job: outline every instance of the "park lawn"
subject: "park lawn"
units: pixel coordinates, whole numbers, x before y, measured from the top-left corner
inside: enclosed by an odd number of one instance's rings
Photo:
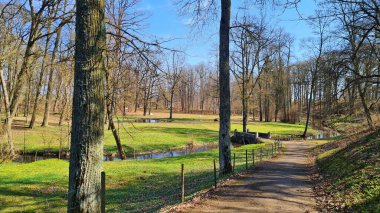
[[[203,145],[206,143],[217,143],[219,123],[213,121],[214,115],[199,115],[182,114],[178,116],[184,116],[183,119],[177,118],[170,122],[148,123],[141,123],[127,122],[119,117],[120,123],[115,125],[118,127],[121,140],[127,154],[147,152],[155,152],[166,151],[170,149],[179,149],[184,147],[189,144],[198,145]],[[56,125],[52,125],[44,128],[38,125],[33,129],[28,129],[24,123],[18,123],[18,127],[14,131],[14,139],[15,145],[18,150],[23,151],[25,142],[25,149],[27,153],[42,152],[51,152],[58,153],[61,142],[63,151],[69,150],[69,128],[67,124],[60,127]],[[291,124],[275,122],[249,122],[248,129],[253,132],[270,132],[274,135],[299,135],[303,133],[304,125],[300,124]],[[112,133],[105,126],[104,149],[106,154],[116,153],[117,150]],[[242,127],[241,122],[237,119],[240,117],[234,117],[231,126],[231,133],[235,130],[242,131]],[[158,118],[150,116],[150,119]],[[309,133],[315,133],[311,129]],[[201,116],[203,119],[197,119]]]
[[[197,191],[212,186],[213,182],[213,160],[218,158],[218,150],[210,150],[210,151],[177,157],[137,161],[133,160],[104,162],[104,170],[106,174],[106,205],[107,211],[124,211],[128,210],[137,211],[145,211],[154,209],[158,209],[166,205],[176,204],[179,200],[179,180],[181,164],[184,164],[185,170],[185,183],[186,197],[189,198]],[[66,212],[66,206],[68,179],[68,162],[63,160],[53,159],[18,165],[12,164],[0,165],[0,212]],[[269,145],[268,151],[270,151],[270,143],[248,145],[237,148],[233,148],[232,152],[236,154],[236,170],[240,170],[245,168],[245,154],[247,150],[258,149]],[[248,157],[251,159],[252,155]]]

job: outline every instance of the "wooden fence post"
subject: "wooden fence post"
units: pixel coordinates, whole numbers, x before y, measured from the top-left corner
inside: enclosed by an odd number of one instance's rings
[[[246,154],[245,152],[246,158],[246,170],[248,170],[248,151],[246,148]]]
[[[62,136],[61,134],[60,141],[59,154],[58,158],[59,156],[59,159],[61,159],[61,155],[62,145]]]
[[[185,195],[185,190],[184,183],[185,185],[184,178],[184,164],[181,164],[181,203],[185,202],[184,201]]]
[[[24,148],[23,157],[23,161],[25,161],[25,156],[26,152],[25,154],[26,150],[26,143],[25,134],[25,130],[24,133],[24,142],[23,140],[24,144]]]
[[[103,172],[105,171],[101,172],[101,213],[105,213],[106,212],[105,209],[105,172]]]
[[[214,166],[214,185],[216,189],[217,187],[217,181],[216,166],[216,161],[214,158],[213,162]]]
[[[235,161],[236,153],[234,153],[233,158],[233,174],[235,174]]]
[[[278,142],[275,142],[275,152],[277,156],[278,150]]]
[[[252,149],[252,158],[253,166],[255,163],[255,151],[256,150]]]

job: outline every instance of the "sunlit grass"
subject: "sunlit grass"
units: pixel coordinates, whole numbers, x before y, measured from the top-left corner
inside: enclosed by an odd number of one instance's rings
[[[205,143],[217,143],[219,123],[214,121],[217,115],[175,114],[174,118],[171,122],[147,123],[139,123],[133,122],[137,119],[146,117],[133,115],[127,117],[129,121],[121,117],[115,118],[115,122],[120,135],[121,141],[127,154],[156,151],[165,151],[171,149],[182,148],[189,144],[197,145],[201,145]],[[23,151],[25,141],[25,149],[27,153],[42,152],[58,152],[61,146],[63,151],[69,150],[69,143],[70,139],[69,134],[70,129],[66,122],[60,127],[53,122],[49,127],[41,127],[38,123],[34,129],[27,128],[27,124],[21,120],[16,122],[17,127],[13,131],[15,144],[17,149]],[[253,132],[270,132],[274,135],[299,135],[303,133],[304,129],[304,125],[298,124],[291,124],[276,122],[249,122],[247,129]],[[110,130],[107,130],[107,125],[105,125],[104,149],[106,153],[116,153],[117,151],[113,136]],[[232,116],[231,133],[236,129],[242,131],[241,116]],[[147,117],[151,119],[165,118],[168,115],[162,112],[158,114]],[[313,129],[309,131],[313,134]]]
[[[191,191],[197,190],[212,185],[213,181],[213,160],[218,158],[218,149],[215,150],[178,157],[137,161],[133,160],[106,162],[104,164],[104,169],[106,173],[106,183],[107,211],[124,211],[132,208],[141,210],[145,207],[150,208],[158,208],[165,204],[175,203],[179,201],[178,192],[178,187],[181,164],[185,164],[185,175],[186,187]],[[63,160],[52,159],[39,161],[32,163],[16,165],[12,164],[6,165],[0,165],[0,212],[18,212],[22,211],[33,212],[64,212],[66,207],[66,197],[68,182],[68,162]],[[248,145],[233,149],[233,153],[237,153],[237,169],[245,168],[245,150],[257,149],[264,146],[264,144],[257,144],[255,145]],[[167,203],[163,203],[158,198],[170,198]],[[185,195],[190,195],[189,192]]]

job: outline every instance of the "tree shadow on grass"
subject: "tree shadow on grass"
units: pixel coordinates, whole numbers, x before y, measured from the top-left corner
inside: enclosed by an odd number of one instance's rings
[[[207,143],[214,142],[218,140],[218,131],[206,129],[193,128],[167,127],[162,127],[156,126],[158,127],[140,127],[139,132],[152,134],[152,137],[160,137],[160,134],[165,133],[167,137],[167,135],[173,135],[183,138],[183,141],[178,143],[178,145],[173,145],[173,143],[167,143],[161,139],[157,139],[158,143],[152,143],[146,144],[144,151],[157,151],[161,150],[163,151],[167,151],[174,148],[182,147],[193,140],[197,142]],[[126,142],[125,138],[122,139],[123,146],[128,155],[134,153],[134,146],[130,143]],[[112,144],[105,144],[105,151],[113,153],[117,151],[116,145]],[[139,146],[144,145],[142,142]],[[133,132],[132,135],[133,138]]]

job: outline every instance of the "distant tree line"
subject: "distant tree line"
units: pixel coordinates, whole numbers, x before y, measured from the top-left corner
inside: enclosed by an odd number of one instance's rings
[[[234,77],[231,83],[231,113],[243,115],[243,129],[246,130],[247,121],[268,121],[299,122],[306,118],[316,124],[331,116],[339,114],[364,115],[369,126],[373,126],[373,115],[379,112],[379,52],[380,34],[378,1],[325,0],[320,2],[320,7],[325,9],[318,10],[314,16],[303,17],[316,31],[316,39],[304,40],[304,46],[309,52],[308,57],[301,60],[295,58],[294,40],[291,35],[266,23],[265,16],[239,15],[232,20],[230,28],[230,70]],[[57,114],[59,125],[63,125],[71,116],[73,90],[74,50],[74,4],[66,0],[43,1],[39,4],[28,1],[11,0],[2,2],[0,6],[0,44],[2,51],[0,57],[0,77],[1,81],[0,106],[4,134],[8,135],[8,145],[13,151],[11,126],[16,116],[23,116],[31,129],[35,126],[37,117],[42,122],[37,125],[48,126],[50,113]],[[109,125],[109,129],[115,129],[112,118],[116,115],[125,115],[129,112],[139,112],[147,116],[157,111],[168,110],[168,118],[175,118],[174,112],[218,114],[220,100],[219,89],[218,54],[209,58],[216,58],[210,62],[193,65],[187,64],[185,54],[177,50],[166,49],[162,44],[166,42],[150,36],[141,35],[145,14],[137,9],[138,0],[125,0],[121,1],[109,0],[105,5],[107,41],[106,60],[106,121]]]

